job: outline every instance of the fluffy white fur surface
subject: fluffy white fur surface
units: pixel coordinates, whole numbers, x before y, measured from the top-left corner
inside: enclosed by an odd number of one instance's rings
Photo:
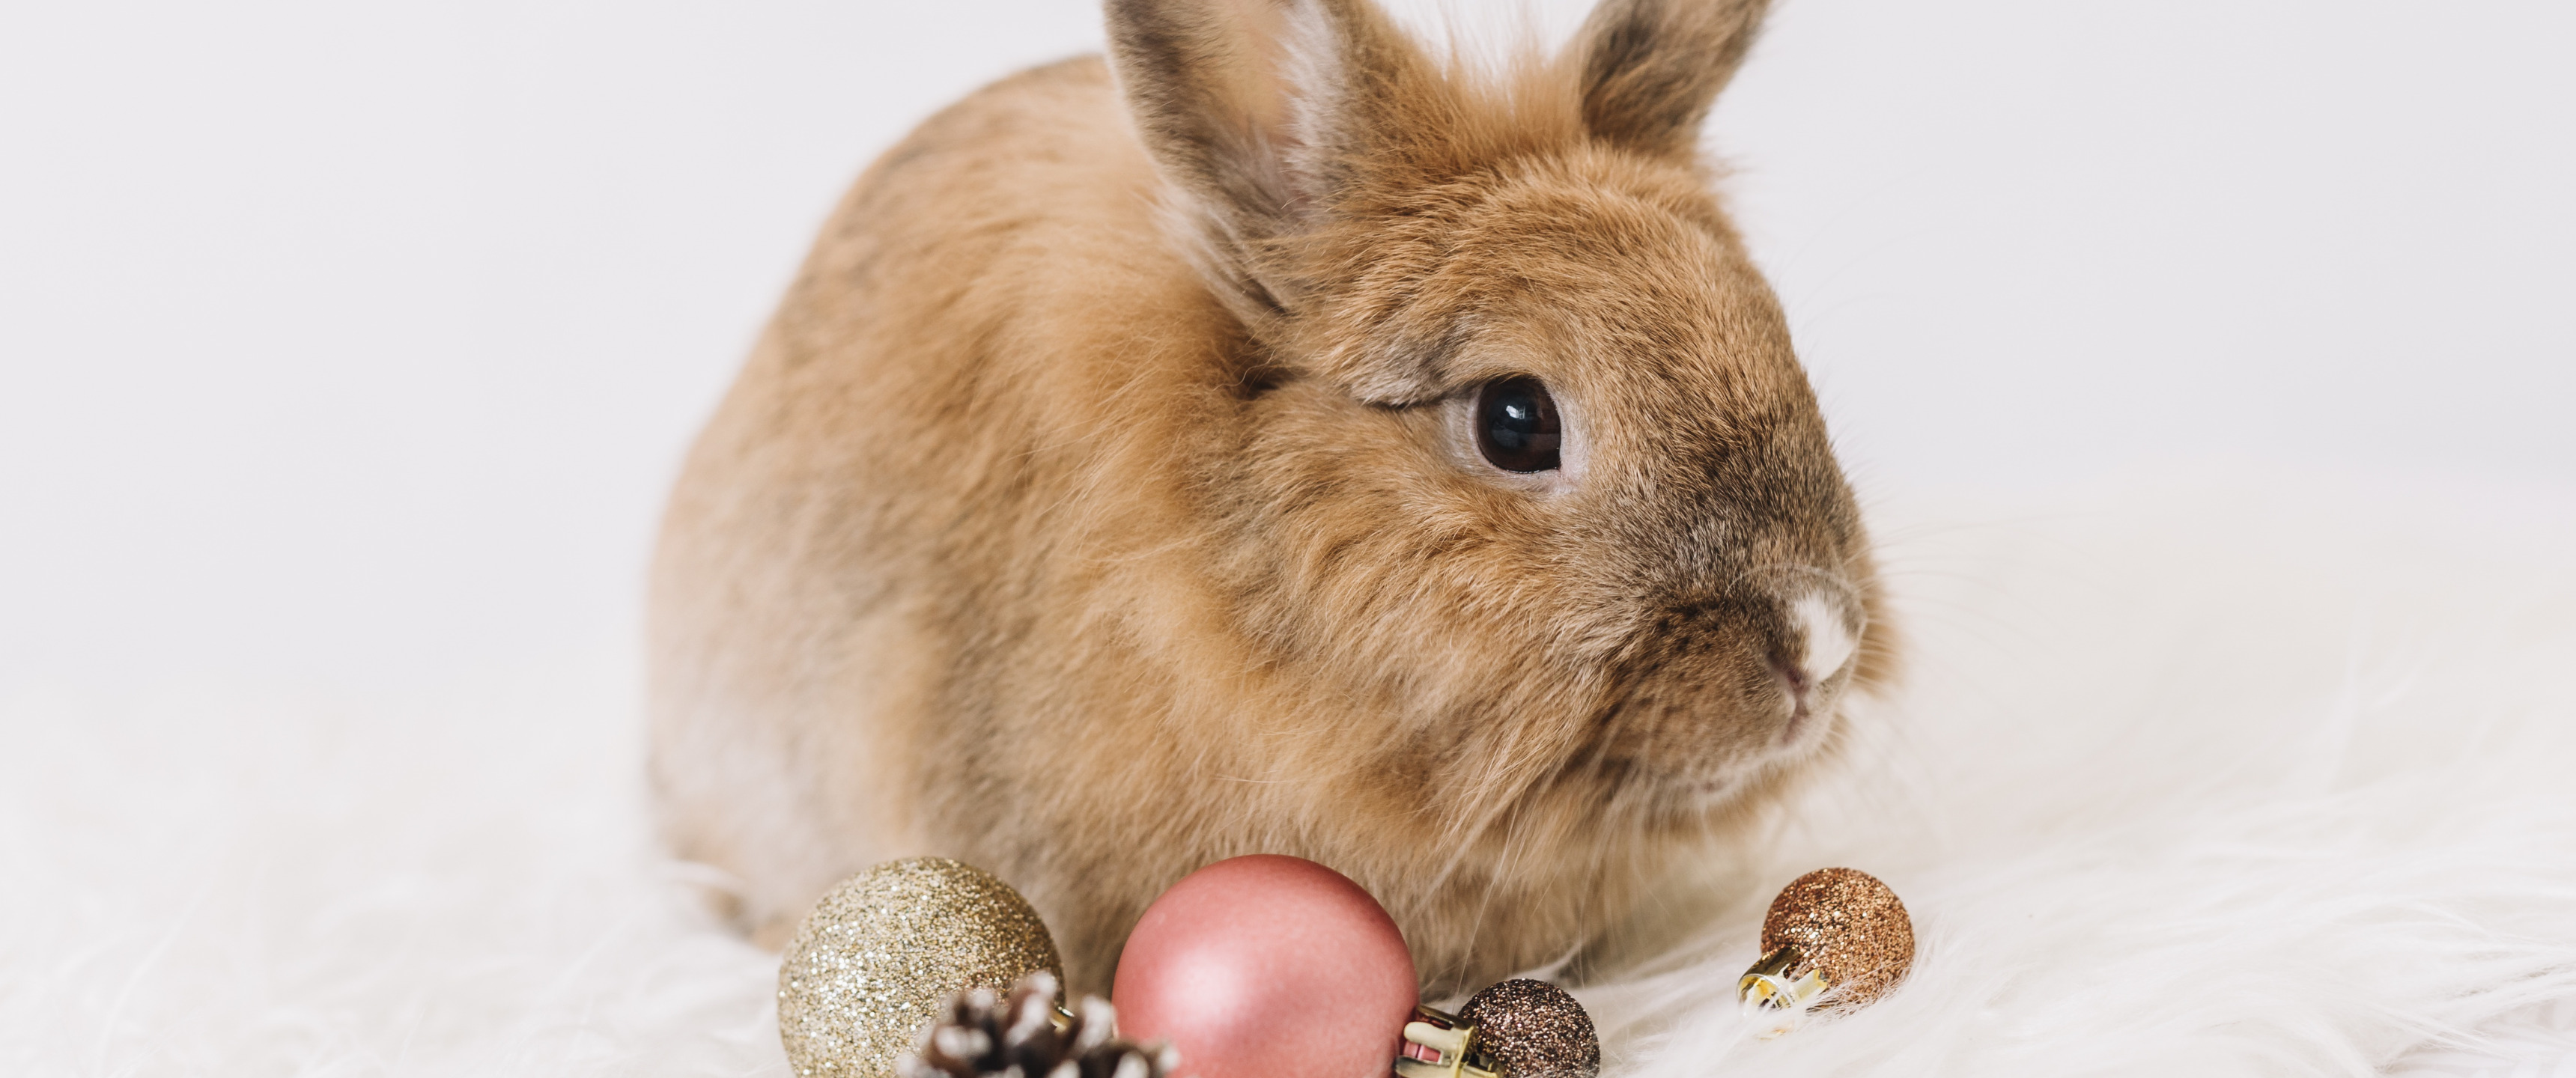
[[[1657,945],[1637,973],[1585,989],[1617,1075],[2576,1074],[2576,507],[2386,487],[2202,478],[2048,502],[1882,507],[1879,524],[1913,657],[1905,691],[1866,710],[1855,755],[1758,840],[1713,856],[1708,887],[1676,888],[1660,920],[1699,925],[1689,946]],[[644,826],[630,668],[609,662],[545,686],[439,708],[193,695],[112,704],[76,697],[7,700],[0,731],[0,1071],[11,1075],[785,1074],[770,1007],[775,961],[713,926],[689,894],[712,881],[659,857]],[[1915,914],[1921,948],[1912,978],[1879,1005],[1761,1041],[1730,999],[1769,893],[1800,872],[1833,863],[1863,868],[1893,884]]]

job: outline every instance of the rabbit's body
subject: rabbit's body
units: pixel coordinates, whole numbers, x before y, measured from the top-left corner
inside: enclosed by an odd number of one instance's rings
[[[1113,0],[1123,91],[1098,59],[1072,60],[1008,79],[937,115],[872,167],[837,211],[741,377],[687,461],[656,557],[653,610],[654,776],[673,844],[740,879],[743,919],[773,936],[839,877],[882,858],[934,852],[983,866],[1024,890],[1058,934],[1075,988],[1104,989],[1128,926],[1161,889],[1209,861],[1257,851],[1305,855],[1348,874],[1386,902],[1433,986],[1473,985],[1559,956],[1618,916],[1657,867],[1830,745],[1834,697],[1882,657],[1866,545],[1775,309],[1687,154],[1604,120],[1597,68],[1534,67],[1510,93],[1473,94],[1431,69],[1358,0],[1282,4],[1279,27],[1223,31],[1191,0]],[[1543,378],[1566,412],[1563,463],[1527,474],[1477,460],[1478,387],[1515,375]],[[1211,55],[1350,84],[1384,65],[1386,82],[1316,118],[1208,75]],[[1749,5],[1614,3],[1678,34],[1751,33]],[[1237,140],[1220,130],[1236,115],[1278,137]],[[1396,166],[1360,163],[1395,144]],[[1314,76],[1317,48],[1341,66]]]

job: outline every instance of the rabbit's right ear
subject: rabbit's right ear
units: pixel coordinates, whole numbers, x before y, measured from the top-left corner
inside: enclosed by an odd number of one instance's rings
[[[1664,156],[1689,156],[1695,148],[1699,124],[1748,53],[1768,6],[1768,0],[1601,0],[1576,40],[1582,52],[1582,106],[1585,123],[1596,137],[1637,150]]]
[[[1144,144],[1167,182],[1181,196],[1197,263],[1238,314],[1257,327],[1297,308],[1299,288],[1263,253],[1315,222],[1351,182],[1351,163],[1365,159],[1372,132],[1386,128],[1381,112],[1403,84],[1422,75],[1422,57],[1370,0],[1107,0],[1107,20],[1114,70]]]

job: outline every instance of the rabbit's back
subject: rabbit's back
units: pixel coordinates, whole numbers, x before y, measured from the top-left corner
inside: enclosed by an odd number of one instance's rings
[[[875,163],[839,205],[735,385],[689,455],[669,509],[652,573],[654,776],[666,830],[681,854],[723,867],[743,881],[740,916],[769,936],[840,875],[878,859],[924,850],[994,859],[932,826],[936,817],[1004,815],[956,800],[1044,798],[1014,776],[1061,762],[1013,760],[1018,697],[1045,693],[1049,663],[1029,663],[1018,651],[1080,619],[1083,516],[1106,513],[1133,523],[1137,507],[1096,479],[1123,444],[1154,437],[1169,422],[1147,412],[1192,377],[1169,368],[1206,352],[1188,337],[1208,305],[1154,225],[1154,176],[1119,109],[1104,65],[1091,57],[1033,70],[996,84],[935,116]],[[935,776],[907,762],[943,757],[973,765]]]

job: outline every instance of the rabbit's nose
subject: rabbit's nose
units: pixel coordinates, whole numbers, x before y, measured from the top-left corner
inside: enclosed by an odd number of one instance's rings
[[[1794,698],[1802,706],[1810,690],[1841,672],[1856,651],[1857,641],[1849,628],[1843,607],[1833,597],[1821,592],[1811,592],[1790,605],[1791,620],[1799,630],[1800,638],[1795,647],[1795,659],[1780,663],[1782,676],[1789,684]]]

